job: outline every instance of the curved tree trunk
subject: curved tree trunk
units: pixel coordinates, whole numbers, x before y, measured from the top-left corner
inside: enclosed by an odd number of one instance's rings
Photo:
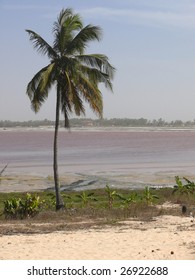
[[[57,94],[56,107],[56,111],[55,130],[54,136],[53,155],[53,162],[54,180],[55,184],[56,202],[56,210],[60,210],[60,209],[64,208],[64,203],[62,198],[60,194],[60,185],[58,171],[58,132],[59,124],[60,106],[60,92],[58,88],[57,89]]]

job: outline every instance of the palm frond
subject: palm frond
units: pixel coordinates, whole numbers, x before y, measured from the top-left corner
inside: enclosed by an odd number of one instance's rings
[[[95,68],[108,75],[111,81],[113,79],[114,75],[115,69],[109,62],[109,61],[108,57],[102,54],[92,54],[86,55],[86,54],[84,55],[77,55],[76,58],[79,62],[84,64],[93,68]]]
[[[102,32],[101,28],[98,26],[87,25],[87,26],[82,29],[81,30],[74,38],[74,39],[69,42],[65,50],[65,54],[68,55],[79,54],[83,54],[84,50],[86,47],[88,42],[95,40],[96,40],[100,41]]]
[[[38,34],[33,31],[29,30],[26,30],[30,37],[30,41],[32,41],[35,49],[37,49],[37,51],[44,55],[47,54],[48,57],[52,59],[57,58],[57,54],[53,48]]]
[[[61,27],[68,27],[75,31],[81,29],[83,26],[82,20],[79,14],[74,14],[72,9],[70,8],[66,8],[68,9],[62,9],[62,10],[59,15],[57,19],[58,20],[54,22],[53,32],[59,32]]]
[[[79,95],[79,92],[77,88],[74,84],[69,76],[68,72],[65,72],[65,76],[61,77],[60,83],[61,101],[61,110],[64,114],[65,118],[65,122],[68,118],[66,117],[69,116],[73,109],[77,116],[80,116],[82,113],[84,116],[85,112],[85,111],[82,100]],[[65,123],[65,127],[67,127],[66,125]]]
[[[58,23],[59,26],[63,26],[64,22],[69,18],[73,16],[73,12],[72,8],[65,8],[67,9],[62,9],[57,19],[57,22],[54,23]]]
[[[68,111],[66,110],[62,111],[64,112],[64,127],[70,129],[70,124]]]
[[[85,115],[85,111],[82,100],[80,97],[79,92],[77,88],[69,76],[67,72],[66,73],[68,87],[68,91],[69,99],[71,104],[74,109],[75,114],[78,116],[82,115],[81,114]]]
[[[112,83],[108,74],[102,72],[95,68],[91,68],[87,66],[83,65],[79,65],[80,71],[88,77],[88,79],[94,82],[102,83],[104,84],[106,88],[111,89],[109,90],[113,91],[113,87]]]
[[[53,30],[54,36],[54,49],[62,55],[68,43],[72,41],[74,37],[74,32],[79,30],[82,29],[83,25],[81,18],[79,14],[73,14],[73,13],[72,9],[68,8],[68,9],[62,11],[59,16],[57,21],[54,24]]]
[[[98,115],[98,117],[102,118],[103,110],[103,103],[101,91],[98,88],[97,84],[87,79],[84,75],[81,74],[76,77],[78,78],[76,82],[77,83],[77,87],[80,93],[84,99],[89,105],[94,113]]]
[[[38,112],[42,104],[46,100],[48,96],[48,92],[52,85],[55,79],[55,75],[53,72],[55,65],[54,63],[53,63],[43,68],[38,72],[35,75],[32,79],[27,86],[27,88],[26,92],[29,97],[31,102],[31,106],[34,112]]]

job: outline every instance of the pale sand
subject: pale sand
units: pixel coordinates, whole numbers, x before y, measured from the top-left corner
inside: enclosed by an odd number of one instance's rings
[[[91,259],[102,260],[146,260],[152,260],[156,259],[161,260],[195,260],[195,221],[192,217],[161,216],[150,222],[132,221],[128,221],[120,225],[99,227],[81,230],[61,231],[45,234],[30,234],[0,235],[0,260],[25,260],[29,259],[38,260],[60,260],[64,259],[73,260],[87,260]],[[10,226],[5,224],[0,226]]]

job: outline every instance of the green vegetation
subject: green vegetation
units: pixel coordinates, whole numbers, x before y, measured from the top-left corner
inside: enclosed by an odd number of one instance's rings
[[[93,219],[98,220],[100,219],[105,222],[112,220],[116,221],[126,219],[131,217],[141,219],[150,219],[155,216],[164,214],[181,215],[181,206],[184,205],[190,210],[194,211],[195,200],[194,183],[185,178],[187,184],[193,186],[193,191],[190,191],[187,196],[185,191],[176,191],[171,188],[153,189],[147,186],[142,190],[118,190],[110,188],[108,184],[104,189],[97,189],[92,192],[91,191],[73,192],[63,193],[62,197],[67,208],[62,212],[65,217],[66,221],[71,220],[73,217],[81,219]],[[6,219],[22,219],[27,218],[40,219],[44,222],[52,217],[56,207],[55,193],[46,191],[31,194],[19,193],[0,193],[0,206],[1,220]],[[165,202],[178,205],[178,207],[167,209],[162,207]],[[179,190],[184,186],[179,177],[176,177],[176,183]]]
[[[5,217],[5,218],[9,218],[14,219],[21,218],[19,219],[29,218],[34,216],[40,211],[41,207],[41,206],[44,202],[45,201],[40,201],[40,197],[36,195],[33,195],[29,193],[27,193],[24,199],[20,198],[12,197],[4,201],[4,209],[3,213]]]
[[[94,192],[90,193],[88,193],[84,191],[81,193],[76,195],[76,197],[77,197],[81,200],[82,204],[82,207],[86,207],[89,203],[91,201],[97,201],[97,200],[94,196]]]
[[[105,192],[106,190],[108,201],[108,208],[112,209],[111,208],[113,207],[114,199],[119,196],[119,195],[116,190],[112,190],[107,183],[106,187]]]
[[[195,192],[195,183],[184,177],[183,176],[183,181],[182,180],[179,176],[177,176],[175,177],[176,185],[174,187],[173,194],[177,193],[178,195],[178,203],[181,199],[180,197],[186,196],[189,197],[189,196],[194,194]],[[186,182],[184,183],[183,183],[184,180]]]
[[[159,197],[151,192],[150,188],[147,186],[146,186],[144,190],[143,196],[143,200],[145,200],[147,204],[148,205],[152,205],[154,203],[155,199],[159,199]]]
[[[129,208],[133,203],[136,203],[141,200],[141,198],[138,194],[137,192],[132,192],[127,196],[123,196],[125,195],[118,194],[118,197],[122,200],[122,204],[121,206],[125,208]]]

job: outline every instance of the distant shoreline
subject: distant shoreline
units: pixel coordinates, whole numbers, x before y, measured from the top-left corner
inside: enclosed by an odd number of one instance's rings
[[[161,118],[157,120],[156,119],[150,120],[143,118],[114,118],[108,119],[104,118],[102,119],[80,118],[72,118],[68,121],[70,121],[70,127],[75,128],[103,128],[101,127],[108,128],[112,127],[116,128],[120,127],[137,128],[152,128],[156,129],[161,128],[169,129],[170,128],[182,128],[180,129],[186,128],[195,129],[195,120],[191,121],[184,121],[180,120],[166,121]],[[35,127],[54,127],[56,123],[52,120],[45,119],[43,120],[34,120],[20,121],[0,120],[0,128],[23,127],[28,127],[26,128]],[[64,128],[64,120],[60,120],[60,126]]]
[[[109,127],[88,127],[82,126],[84,127],[72,127],[68,130],[66,128],[62,127],[59,128],[59,131],[79,131],[82,132],[82,131],[93,132],[124,132],[149,132],[154,131],[152,132],[158,131],[156,132],[161,131],[161,132],[166,131],[166,132],[171,131],[171,132],[176,131],[195,131],[195,127],[128,127],[123,127],[125,126],[117,127],[113,126]],[[0,132],[13,131],[11,132],[18,131],[37,131],[41,132],[48,131],[54,131],[54,127],[52,126],[29,127],[16,126],[18,127],[8,127],[4,128],[0,127]]]

